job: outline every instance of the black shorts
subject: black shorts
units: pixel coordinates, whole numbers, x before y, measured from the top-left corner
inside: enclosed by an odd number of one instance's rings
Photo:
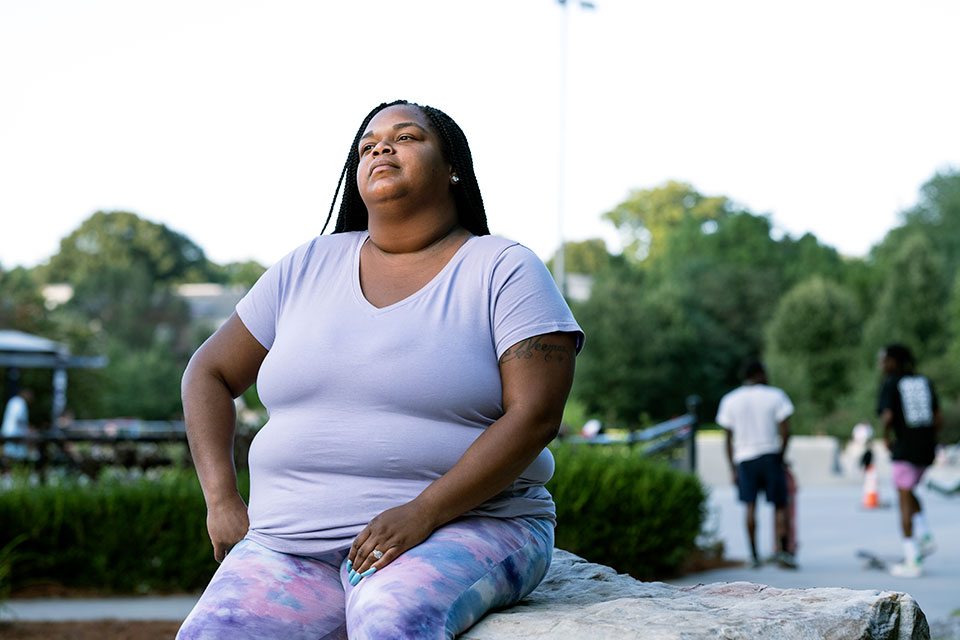
[[[766,500],[779,507],[787,504],[787,493],[786,478],[781,457],[777,454],[766,454],[754,459],[744,461],[738,464],[738,485],[740,502],[751,503],[756,502],[758,491],[763,489]]]

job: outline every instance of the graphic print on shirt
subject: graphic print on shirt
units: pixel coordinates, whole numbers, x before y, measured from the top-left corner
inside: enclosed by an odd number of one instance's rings
[[[901,378],[897,385],[901,396],[904,419],[906,426],[913,428],[930,426],[933,422],[932,403],[932,395],[926,378],[919,376],[910,376]]]

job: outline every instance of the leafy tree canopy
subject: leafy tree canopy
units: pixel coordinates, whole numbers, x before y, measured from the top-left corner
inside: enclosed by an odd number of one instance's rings
[[[916,205],[902,214],[903,224],[889,231],[882,241],[872,249],[871,256],[881,280],[887,277],[893,268],[893,262],[900,249],[912,236],[921,235],[926,237],[930,243],[930,249],[943,259],[943,275],[947,280],[946,287],[950,287],[960,268],[960,168],[938,172],[920,188],[920,199]]]
[[[864,339],[865,356],[869,359],[885,344],[900,342],[910,346],[919,360],[942,353],[949,339],[945,310],[949,299],[949,291],[944,273],[945,261],[942,254],[934,250],[934,241],[923,234],[917,233],[905,238],[890,261],[888,273],[873,305],[873,313],[866,327]]]
[[[718,219],[732,207],[727,197],[708,197],[701,194],[688,184],[675,181],[669,181],[663,185],[653,188],[633,191],[626,201],[604,214],[604,218],[612,222],[625,239],[624,255],[635,261],[641,261],[647,258],[655,258],[667,250],[667,236],[675,229],[690,220],[701,225]]]
[[[138,271],[150,283],[210,282],[213,271],[201,248],[186,237],[161,224],[154,223],[127,212],[97,212],[61,241],[59,252],[52,257],[45,274],[47,281],[68,283],[78,286],[89,280],[97,280],[106,272]]]
[[[817,405],[823,413],[833,409],[840,398],[851,390],[851,373],[858,364],[857,353],[861,328],[861,313],[854,296],[842,286],[814,275],[797,285],[783,296],[768,327],[768,350],[771,372],[797,404],[805,401]]]
[[[697,335],[687,320],[680,292],[663,289],[647,291],[644,273],[620,260],[614,267],[598,275],[589,302],[574,306],[574,311],[591,344],[578,358],[574,391],[590,412],[615,425],[634,428],[653,416],[672,415],[683,411],[686,390],[675,383],[697,366]]]
[[[0,329],[10,329],[39,334],[48,334],[51,326],[41,293],[39,282],[32,271],[22,267],[18,267],[8,271],[0,270]]]
[[[574,273],[594,275],[611,265],[611,256],[607,250],[605,241],[601,238],[592,238],[582,241],[564,242],[564,268],[567,273]],[[553,271],[558,251],[547,263],[548,268]]]
[[[212,281],[228,285],[240,285],[248,288],[252,286],[267,269],[259,263],[253,260],[243,262],[232,262],[222,266],[217,265],[213,265],[212,270]]]

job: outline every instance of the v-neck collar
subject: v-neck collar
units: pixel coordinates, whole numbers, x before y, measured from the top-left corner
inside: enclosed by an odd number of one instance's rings
[[[357,243],[355,248],[352,269],[352,277],[354,293],[359,303],[370,312],[374,314],[386,313],[416,300],[424,295],[441,281],[457,262],[461,261],[467,246],[478,236],[471,234],[437,274],[423,286],[409,295],[389,305],[382,307],[377,307],[367,299],[362,290],[360,282],[360,257],[362,248],[369,238],[369,232],[365,231],[358,235]]]

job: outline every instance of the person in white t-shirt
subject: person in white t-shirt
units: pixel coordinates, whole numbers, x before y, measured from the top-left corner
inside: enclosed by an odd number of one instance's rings
[[[30,389],[24,388],[10,398],[7,403],[4,412],[1,432],[3,436],[23,436],[29,434],[29,414],[28,405],[33,397]],[[4,456],[11,462],[22,462],[28,458],[27,445],[21,442],[9,442],[4,444],[3,451]]]
[[[784,391],[768,384],[766,371],[761,362],[751,359],[743,368],[743,385],[723,396],[719,405],[716,422],[726,430],[726,451],[732,470],[734,483],[738,488],[740,501],[746,505],[746,521],[753,566],[758,567],[761,563],[757,552],[755,509],[758,491],[762,488],[767,500],[775,506],[775,530],[778,549],[775,558],[780,565],[787,568],[796,568],[795,559],[788,549],[788,495],[784,456],[789,438],[789,419],[794,411],[794,406]]]

